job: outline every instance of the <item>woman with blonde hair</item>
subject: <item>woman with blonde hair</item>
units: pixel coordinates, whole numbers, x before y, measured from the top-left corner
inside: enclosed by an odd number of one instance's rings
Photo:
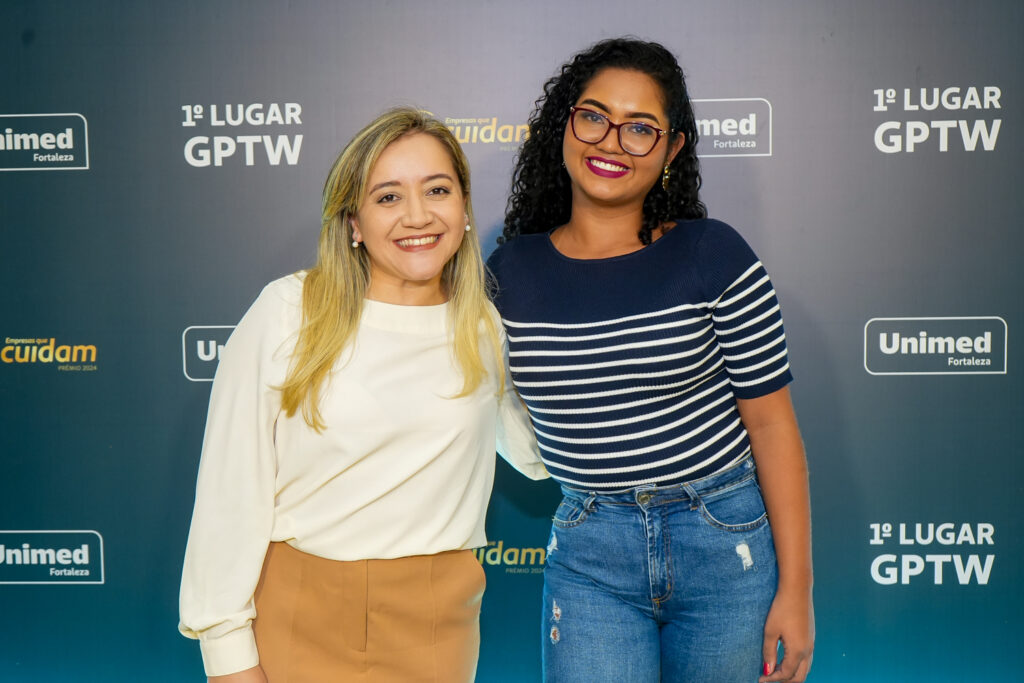
[[[224,350],[213,386],[180,596],[182,634],[200,640],[205,669],[210,681],[472,681],[479,649],[479,612],[485,574],[470,549],[485,545],[484,516],[493,480],[494,448],[531,479],[546,477],[527,415],[503,369],[504,332],[485,292],[482,257],[472,221],[468,164],[456,140],[443,124],[415,109],[387,111],[358,133],[338,156],[325,185],[317,266],[270,283],[240,322]]]

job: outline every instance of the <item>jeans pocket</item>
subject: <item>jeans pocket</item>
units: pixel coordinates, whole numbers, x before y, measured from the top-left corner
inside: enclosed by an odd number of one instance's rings
[[[701,515],[707,523],[719,529],[735,532],[751,531],[767,523],[767,514],[759,488],[755,479],[749,479],[731,488],[718,492],[707,498],[702,498],[700,507]]]
[[[582,502],[572,498],[564,497],[556,510],[552,520],[553,524],[556,528],[563,529],[574,527],[583,523],[589,515],[590,510]]]

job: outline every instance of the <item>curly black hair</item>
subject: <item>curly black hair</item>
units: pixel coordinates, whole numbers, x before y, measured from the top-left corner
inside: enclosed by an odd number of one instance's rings
[[[706,208],[699,198],[701,179],[696,147],[698,136],[693,112],[682,71],[673,55],[661,44],[629,38],[616,38],[598,42],[562,66],[559,73],[546,82],[543,95],[537,100],[529,122],[529,136],[520,149],[513,172],[512,189],[506,208],[505,223],[500,243],[522,234],[543,233],[568,222],[571,214],[571,190],[569,176],[562,163],[562,140],[569,116],[569,111],[591,79],[600,71],[607,68],[619,68],[639,71],[648,75],[660,85],[674,140],[681,132],[685,137],[684,145],[670,165],[671,175],[667,192],[658,181],[646,196],[643,207],[644,220],[638,236],[642,244],[650,244],[654,229],[675,218],[701,218],[707,215]]]

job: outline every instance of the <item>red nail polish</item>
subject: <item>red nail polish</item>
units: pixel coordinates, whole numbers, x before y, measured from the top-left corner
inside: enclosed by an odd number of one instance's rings
[[[767,676],[771,674],[771,668],[768,662],[764,662],[763,667],[763,672],[765,676]]]

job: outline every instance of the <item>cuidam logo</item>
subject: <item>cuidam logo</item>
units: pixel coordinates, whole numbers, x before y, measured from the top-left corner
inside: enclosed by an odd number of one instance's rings
[[[867,372],[876,375],[998,374],[1007,374],[1007,323],[1002,317],[981,317],[873,318],[866,323],[864,329],[864,365]]]
[[[89,169],[88,126],[85,116],[75,113],[35,114],[0,115],[0,171],[67,170],[85,170]]]
[[[473,551],[478,561],[484,566],[503,566],[507,574],[537,574],[542,572],[549,550],[541,547],[524,547],[506,546],[503,540],[489,542],[487,547],[479,548]]]
[[[204,382],[213,381],[221,353],[235,326],[215,326],[189,326],[183,331],[182,338],[183,370],[185,376],[188,380],[196,382]]]
[[[96,530],[0,530],[0,584],[103,584],[105,580],[104,573],[103,538]]]
[[[514,143],[519,144],[529,136],[529,125],[522,123],[509,123],[505,121],[501,121],[495,116],[460,118],[445,117],[444,123],[461,144],[490,143]]]
[[[22,338],[5,336],[0,351],[0,368],[27,365],[41,365],[55,367],[60,371],[97,371],[97,346],[93,344],[64,343],[64,338],[59,345],[57,337],[41,338]]]

